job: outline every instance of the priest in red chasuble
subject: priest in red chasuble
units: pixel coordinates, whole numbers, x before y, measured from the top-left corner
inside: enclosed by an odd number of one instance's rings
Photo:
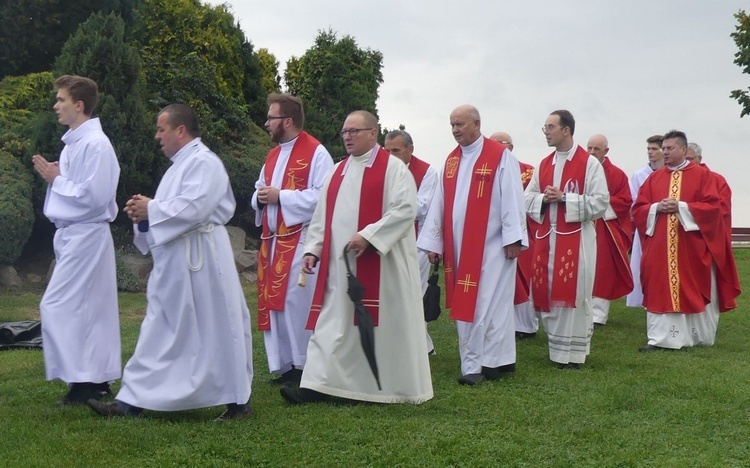
[[[504,374],[515,370],[516,356],[514,314],[514,298],[517,258],[521,250],[528,247],[519,162],[505,146],[482,136],[480,129],[480,115],[475,107],[463,104],[449,115],[452,132],[458,146],[449,154],[442,171],[425,224],[417,243],[418,247],[428,251],[432,262],[444,257],[446,305],[451,311],[450,318],[456,320],[461,368],[460,384],[473,385],[487,379],[498,379]]]
[[[594,221],[603,216],[609,203],[609,194],[602,165],[582,147],[574,143],[575,120],[568,110],[557,110],[549,115],[542,129],[548,145],[555,148],[554,152],[542,160],[525,192],[526,210],[530,218],[529,233],[535,237],[532,265],[532,296],[535,309],[539,312],[548,337],[549,357],[559,368],[578,369],[589,354],[593,325],[592,297],[596,259],[596,237]]]
[[[636,227],[644,233],[641,279],[644,297],[643,304],[647,311],[647,345],[638,349],[642,351],[713,345],[719,320],[719,314],[737,307],[736,298],[740,293],[739,281],[729,239],[725,235],[723,217],[719,215],[721,202],[715,179],[708,169],[687,159],[687,138],[683,132],[673,130],[665,135],[662,145],[665,167],[653,173],[642,186],[633,208],[633,216]]]
[[[609,204],[602,218],[596,221],[597,247],[596,273],[593,292],[593,319],[595,325],[606,325],[608,318],[611,301],[623,297],[632,291],[634,285],[628,253],[632,247],[633,231],[630,212],[633,201],[628,178],[624,172],[613,164],[607,156],[609,150],[607,138],[598,133],[590,138],[587,145],[587,151],[599,161],[603,167],[610,196]]]
[[[529,248],[521,252],[518,258],[514,300],[515,330],[516,339],[521,340],[535,337],[538,330],[539,322],[530,300],[530,278],[533,247],[533,238],[528,236]],[[502,144],[510,151],[514,151],[512,136],[505,132],[495,132],[488,138]],[[528,185],[535,170],[533,166],[519,161],[521,173],[522,188],[525,190]]]
[[[313,293],[312,288],[301,288],[297,283],[302,263],[302,249],[309,223],[319,199],[325,178],[333,165],[332,157],[320,142],[303,130],[304,120],[303,103],[299,98],[284,94],[271,94],[268,98],[269,108],[265,125],[273,142],[278,143],[268,154],[255,186],[256,190],[251,200],[255,215],[256,225],[262,227],[261,244],[258,255],[258,329],[263,331],[269,371],[279,376],[272,380],[276,384],[299,383],[305,362],[310,331],[305,329]]]

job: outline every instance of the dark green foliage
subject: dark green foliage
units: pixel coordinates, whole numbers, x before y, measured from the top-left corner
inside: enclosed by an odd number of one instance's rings
[[[350,112],[357,110],[367,110],[377,116],[376,104],[379,86],[384,81],[381,73],[383,55],[378,51],[360,49],[352,36],[344,36],[340,41],[332,30],[320,31],[313,46],[300,57],[293,57],[288,61],[284,76],[289,93],[299,97],[304,101],[306,112],[306,127],[310,133],[321,141],[335,159],[345,154],[339,132],[346,117]]]
[[[735,32],[731,33],[731,36],[734,40],[739,50],[735,54],[734,64],[742,68],[742,73],[746,74],[750,74],[750,16],[743,10],[741,10],[734,15],[738,22],[736,26]],[[735,90],[731,92],[730,97],[738,101],[742,108],[741,117],[750,114],[750,87],[744,90]]]
[[[89,77],[97,82],[100,92],[99,103],[93,115],[100,117],[103,129],[112,142],[121,165],[121,175],[118,187],[118,203],[121,207],[129,197],[136,193],[152,193],[155,186],[153,175],[166,161],[158,156],[158,151],[152,137],[152,130],[155,114],[147,112],[142,90],[144,86],[141,76],[141,61],[136,49],[124,41],[125,22],[115,14],[106,15],[98,13],[91,16],[66,43],[55,64],[55,75],[75,74]],[[123,214],[122,222],[128,222]]]
[[[279,75],[279,63],[274,54],[270,53],[268,49],[262,48],[257,52],[262,78],[262,84],[264,89],[268,94],[281,92],[281,78]]]
[[[73,1],[55,0],[3,0],[0,4],[0,78],[12,75],[16,76],[36,72],[48,71],[67,39],[93,12],[118,13],[128,20],[132,20],[132,12],[137,6],[140,0],[77,0]]]
[[[7,152],[0,150],[0,225],[3,231],[0,241],[0,264],[13,264],[20,255],[31,233],[34,217],[31,199],[32,187],[32,181],[31,176],[19,160]]]

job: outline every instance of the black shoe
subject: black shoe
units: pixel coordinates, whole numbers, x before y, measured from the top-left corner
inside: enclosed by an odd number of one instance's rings
[[[521,340],[535,338],[537,334],[536,332],[525,332],[515,331],[515,336],[517,340]]]
[[[56,404],[62,406],[75,405],[87,403],[88,399],[94,399],[99,400],[107,396],[111,396],[111,392],[107,383],[100,384],[96,384],[88,382],[79,382],[77,383],[72,383],[69,391],[64,397],[56,402]]]
[[[470,374],[464,375],[458,379],[458,383],[462,385],[467,385],[472,386],[484,381],[486,377],[481,373],[477,373],[475,374]]]
[[[640,352],[664,351],[675,351],[675,349],[670,348],[666,348],[648,344],[645,346],[639,347],[638,350]]]
[[[104,403],[92,398],[87,401],[88,406],[97,414],[102,416],[109,417],[117,417],[134,416],[127,413],[120,408],[116,401]]]
[[[286,385],[288,384],[299,385],[301,381],[302,373],[302,369],[293,368],[288,371],[284,373],[280,376],[276,378],[271,380],[271,383],[277,385]]]
[[[327,395],[307,388],[301,388],[285,387],[280,389],[281,396],[288,402],[291,404],[304,404],[324,401],[327,399]]]
[[[516,368],[516,363],[510,364],[492,368],[488,367],[482,367],[482,374],[489,380],[496,380],[500,379],[504,375],[510,373],[515,372]]]
[[[575,370],[580,370],[581,368],[581,364],[579,363],[555,363],[555,364],[558,369]]]
[[[594,328],[600,328],[605,327],[606,324],[602,323],[600,323],[594,322]]]
[[[228,404],[226,410],[219,416],[214,421],[220,422],[230,420],[242,419],[247,418],[252,416],[252,411],[249,404]]]
[[[429,351],[428,352],[428,357],[431,356],[437,355],[436,354],[436,352],[434,348]]]

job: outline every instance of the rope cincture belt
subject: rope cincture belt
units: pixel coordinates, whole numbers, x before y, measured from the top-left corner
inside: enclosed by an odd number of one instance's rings
[[[284,234],[280,234],[273,232],[266,236],[261,235],[260,239],[265,240],[270,239],[276,237],[282,238],[289,237],[295,235],[300,232],[303,228],[304,227],[301,227],[296,230]]]
[[[204,234],[211,234],[209,237],[209,242],[214,259],[218,258],[213,235],[215,224],[209,222],[208,224],[200,225],[191,231],[181,235],[185,239],[186,251],[186,261],[190,271],[196,272],[202,269],[203,263],[203,249],[202,242],[199,241],[197,245],[197,264],[192,264],[191,251],[191,239],[190,235],[193,233]]]
[[[545,234],[541,236],[539,236],[538,231],[535,235],[536,239],[542,239],[548,236],[553,232],[554,232],[559,235],[569,235],[574,234],[581,231],[582,230],[582,226],[577,229],[572,231],[566,232],[557,231],[556,226],[558,225],[555,223],[551,223],[550,228],[550,230]]]

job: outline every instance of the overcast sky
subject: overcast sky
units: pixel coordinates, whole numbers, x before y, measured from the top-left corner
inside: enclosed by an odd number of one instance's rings
[[[535,165],[550,152],[540,128],[554,109],[569,109],[576,118],[575,142],[585,147],[590,135],[603,132],[609,139],[611,161],[630,175],[647,163],[645,138],[677,128],[703,147],[704,163],[726,177],[733,190],[733,225],[750,228],[750,157],[750,116],[740,119],[741,106],[728,95],[734,89],[748,89],[750,78],[732,63],[737,49],[730,35],[736,24],[733,14],[741,9],[750,11],[750,0],[508,1],[381,0],[377,1],[290,0],[283,2],[248,0],[221,1],[211,0],[211,4],[227,3],[255,48],[266,48],[278,58],[282,70],[290,56],[300,56],[311,47],[319,29],[333,29],[339,36],[352,35],[360,47],[378,50],[384,55],[383,80],[377,105],[381,124],[392,129],[403,123],[414,138],[416,155],[439,165],[456,145],[450,132],[449,115],[453,108],[466,102],[479,108],[485,136],[501,129],[513,135],[517,159]]]

